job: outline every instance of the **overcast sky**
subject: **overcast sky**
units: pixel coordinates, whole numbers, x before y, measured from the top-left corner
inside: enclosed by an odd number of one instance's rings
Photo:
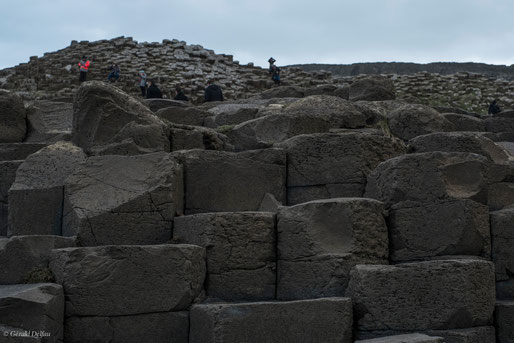
[[[391,61],[424,63],[441,61],[478,62],[509,65],[514,63],[514,0],[284,0],[280,1],[234,0],[89,0],[81,1],[59,0],[0,0],[0,69],[27,62],[31,56],[66,48],[72,40],[90,40],[109,39],[120,36],[131,37],[138,41],[160,42],[164,39],[179,39],[191,44],[199,44],[218,53],[231,54],[242,63],[253,62],[257,65],[266,66],[268,57],[273,56],[279,65],[306,63],[348,63]]]

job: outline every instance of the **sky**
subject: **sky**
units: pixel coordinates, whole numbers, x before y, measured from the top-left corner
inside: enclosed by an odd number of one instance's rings
[[[348,64],[362,62],[478,62],[509,65],[514,64],[514,0],[270,0],[266,1],[248,0],[90,0],[82,1],[60,0],[0,0],[0,69],[11,67],[29,60],[29,56],[38,56],[67,47],[71,41],[110,39],[121,36],[130,37],[139,42],[160,42],[164,39],[176,39],[185,41],[189,44],[199,44],[216,52],[234,55],[234,59],[244,64],[251,62],[264,67],[271,55],[277,60],[276,65],[312,63]]]

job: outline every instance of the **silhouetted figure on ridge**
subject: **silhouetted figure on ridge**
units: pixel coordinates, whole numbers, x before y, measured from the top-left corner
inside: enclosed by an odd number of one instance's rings
[[[493,115],[498,113],[501,112],[501,108],[500,107],[497,103],[497,100],[495,99],[490,103],[488,111],[488,114]]]
[[[205,89],[204,102],[220,101],[224,101],[221,87],[215,84],[214,85],[214,80],[210,80],[209,79],[207,88]]]
[[[161,91],[157,86],[153,80],[149,80],[148,83],[148,88],[146,91],[146,97],[147,99],[156,98],[163,98],[162,92]]]

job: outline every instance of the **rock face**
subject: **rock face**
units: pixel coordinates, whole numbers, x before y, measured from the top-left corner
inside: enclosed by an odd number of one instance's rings
[[[188,308],[193,301],[201,292],[205,275],[205,252],[203,248],[189,245],[157,245],[153,246],[113,246],[58,249],[54,250],[49,264],[57,282],[63,284],[66,301],[66,316],[119,316],[161,312],[180,311]]]
[[[514,216],[514,207],[502,210],[491,212],[491,230],[493,253],[493,261],[496,267],[496,279],[499,281],[504,281],[510,279],[514,281],[514,252],[512,248],[514,244],[514,232],[513,228]],[[514,288],[510,297],[514,298]]]
[[[51,276],[48,269],[48,264],[52,249],[58,249],[76,246],[74,238],[68,238],[56,236],[41,236],[33,235],[31,236],[14,236],[10,238],[0,238],[0,284],[4,285],[11,284],[31,283],[48,281]]]
[[[285,153],[277,148],[258,151],[252,151],[240,153],[194,150],[187,152],[181,152],[174,155],[184,164],[185,196],[185,213],[189,214],[209,212],[223,212],[256,211],[266,193],[273,194],[277,200],[285,203],[286,192],[285,188],[286,168]]]
[[[81,245],[87,246],[117,244],[156,244],[168,242],[172,235],[172,224],[174,216],[183,212],[183,175],[182,168],[169,154],[163,152],[150,154],[131,156],[119,156],[115,155],[92,157],[76,169],[66,181],[64,195],[63,236],[77,235]]]
[[[17,168],[22,164],[23,160],[16,160],[14,161],[0,161],[0,236],[6,236],[8,229],[8,192],[11,186],[15,181]]]
[[[383,205],[376,200],[359,198],[342,198],[338,199],[319,200],[280,209],[277,218],[278,244],[278,280],[277,299],[302,299],[344,295],[349,278],[350,269],[355,265],[361,263],[387,263],[388,251],[387,229],[383,215]]]
[[[89,154],[105,154],[104,150],[110,151],[120,145],[129,145],[131,149],[123,149],[128,154],[161,151],[169,151],[169,140],[167,136],[165,124],[145,106],[132,97],[117,88],[104,83],[91,81],[83,84],[76,94],[73,105],[74,110],[72,135],[73,143],[82,148]]]
[[[191,310],[190,321],[190,343],[236,342],[281,342],[285,343],[302,342],[308,343],[327,342],[339,342],[348,343],[352,342],[352,315],[351,300],[347,298],[326,298],[313,300],[284,302],[265,302],[230,304],[210,304],[194,305]],[[312,316],[313,312],[319,315]]]
[[[462,328],[491,324],[495,298],[493,264],[487,261],[462,259],[464,260],[444,260],[401,264],[393,266],[375,265],[358,265],[352,270],[351,278],[346,295],[352,298],[355,312],[357,328],[362,331],[385,330],[406,330],[410,331]],[[400,293],[401,299],[394,295]]]
[[[39,342],[46,342],[51,343],[58,342],[62,342],[63,334],[64,301],[63,290],[60,285],[48,283],[42,283],[38,284],[18,285],[6,285],[0,286],[0,307],[3,309],[0,312],[0,326],[8,326],[12,329],[3,331],[2,339],[7,331],[11,337],[17,332],[19,333],[28,330],[32,336],[32,332],[40,333],[44,333],[45,337]]]
[[[22,142],[25,137],[27,129],[26,124],[26,113],[22,98],[16,94],[2,90],[0,90],[0,116],[2,120],[0,124],[0,143]]]
[[[37,101],[27,108],[28,133],[27,134],[26,142],[37,142],[54,143],[60,140],[70,140],[73,120],[73,108],[72,104],[64,102],[46,101]]]
[[[209,297],[227,300],[257,300],[274,299],[276,286],[275,217],[273,213],[260,212],[244,212],[230,213],[209,213],[178,217],[174,220],[174,240],[181,243],[198,245],[207,248],[207,285],[206,292]]]
[[[31,155],[21,164],[16,173],[16,179],[9,191],[9,235],[61,235],[63,211],[63,193],[65,180],[76,169],[78,165],[86,160],[86,156],[81,149],[68,142],[58,142]]]
[[[303,135],[297,136],[275,146],[286,151],[288,166],[287,184],[288,190],[288,204],[292,205],[312,200],[328,198],[342,197],[363,196],[366,183],[366,176],[382,162],[399,155],[405,153],[405,147],[397,140],[382,136],[371,134],[350,132],[338,134],[334,133]]]

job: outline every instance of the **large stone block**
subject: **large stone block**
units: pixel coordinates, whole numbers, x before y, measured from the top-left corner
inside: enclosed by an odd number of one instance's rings
[[[496,303],[495,314],[495,324],[497,335],[497,343],[510,343],[514,342],[514,301],[499,301]]]
[[[349,100],[354,101],[366,100],[367,101],[374,101],[395,100],[395,91],[393,81],[387,78],[375,77],[367,77],[363,79],[356,80],[350,84],[349,93]]]
[[[480,326],[478,327],[457,329],[441,330],[417,330],[420,334],[427,335],[431,337],[441,337],[444,343],[496,343],[495,334],[495,328],[492,326]],[[360,339],[369,339],[371,343],[374,339],[385,339],[391,335],[407,335],[411,333],[407,331],[389,330],[380,330],[376,331],[357,331],[356,336]],[[367,342],[366,340],[361,342]]]
[[[170,124],[169,127],[170,133],[171,151],[197,149],[229,151],[235,150],[228,137],[212,129],[195,126],[174,124]]]
[[[490,213],[491,227],[492,245],[493,249],[492,253],[493,261],[496,267],[496,281],[502,281],[510,279],[508,278],[513,278],[514,272],[514,207],[502,210],[496,211]]]
[[[132,154],[162,151],[169,151],[170,145],[165,124],[147,107],[139,101],[117,88],[102,82],[92,81],[84,83],[76,92],[73,105],[74,113],[73,119],[72,138],[73,142],[89,154],[105,154],[109,153]],[[118,145],[130,146],[119,150]]]
[[[288,204],[292,205],[303,202],[325,198],[363,196],[366,180],[366,176],[382,162],[406,152],[405,146],[397,140],[382,136],[371,134],[350,132],[341,134],[331,133],[302,135],[291,138],[275,146],[286,151],[287,155],[288,171],[287,183],[288,189]]]
[[[497,163],[506,163],[509,157],[508,153],[500,146],[482,134],[471,132],[438,132],[416,137],[409,141],[409,145],[412,151],[419,153],[435,151],[452,152],[464,152],[480,154]]]
[[[204,249],[196,246],[188,245],[154,245],[150,246],[113,246],[55,249],[49,263],[57,282],[63,285],[66,298],[66,316],[117,316],[186,310],[202,290],[206,270]]]
[[[52,249],[71,247],[75,246],[75,239],[56,236],[41,236],[34,235],[30,236],[14,236],[10,238],[0,238],[0,284],[15,284],[50,281],[45,279],[51,278],[48,268],[48,264]]]
[[[447,255],[473,255],[489,258],[491,254],[491,241],[488,206],[466,199],[433,202],[413,207],[407,207],[393,205],[389,211],[388,222],[392,261],[405,261]]]
[[[189,125],[202,126],[204,125],[204,119],[210,115],[207,111],[193,107],[169,107],[158,110],[155,115],[164,120],[166,120],[172,123]]]
[[[170,99],[158,98],[152,98],[148,99],[144,99],[143,101],[148,107],[151,111],[156,112],[162,109],[173,107],[186,108],[191,106],[192,105],[187,102],[174,100]]]
[[[206,248],[207,256],[207,284],[206,292],[209,297],[227,300],[260,300],[271,299],[275,298],[276,278],[276,250],[275,214],[266,212],[241,212],[237,213],[209,213],[178,217],[174,221],[174,240],[180,243],[199,245]]]
[[[91,157],[77,169],[66,181],[64,194],[65,198],[63,224],[63,236],[77,235],[81,245],[88,246],[96,245],[137,244],[157,244],[169,242],[172,235],[172,225],[174,216],[183,212],[183,176],[182,167],[167,153],[162,152],[149,154],[132,156],[111,155]]]
[[[34,101],[27,109],[28,133],[25,142],[35,142],[54,143],[65,138],[71,139],[71,133],[73,118],[73,107],[71,103],[44,100]]]
[[[184,152],[177,152],[173,154],[184,164],[185,194],[185,213],[190,214],[208,212],[223,212],[256,211],[266,193],[273,194],[280,202],[285,203],[286,189],[286,153],[278,149],[265,150],[237,153],[195,150]]]
[[[514,118],[500,117],[490,117],[492,118],[487,118],[484,120],[486,129],[486,131],[495,133],[508,132],[513,132],[514,130]]]
[[[0,143],[22,142],[25,137],[27,128],[26,125],[26,112],[22,98],[14,93],[3,90],[0,90],[0,116],[2,119],[0,123]]]
[[[312,300],[283,302],[263,302],[230,304],[226,303],[194,305],[191,309],[190,316],[190,343],[205,343],[224,342],[229,343],[244,342],[251,343],[256,342],[307,343],[330,342],[347,343],[352,342],[352,315],[351,300],[347,298],[326,298]]]
[[[278,273],[277,298],[282,299],[301,299],[343,295],[349,280],[349,274],[352,267],[360,263],[388,263],[388,233],[383,213],[383,205],[379,201],[362,198],[340,198],[314,201],[290,207],[281,208],[277,216],[278,246]]]
[[[9,235],[61,235],[62,231],[63,201],[63,192],[65,179],[76,169],[78,164],[86,160],[86,156],[82,150],[70,143],[64,142],[59,142],[42,149],[31,155],[21,164],[16,173],[16,179],[9,191]]]
[[[44,338],[39,341],[49,343],[62,342],[63,334],[64,301],[63,290],[60,285],[48,283],[42,283],[38,284],[14,285],[6,285],[0,286],[0,325],[13,328],[17,332],[29,331],[32,336],[33,332],[44,334]],[[3,331],[3,337],[8,333],[13,336],[12,331]]]
[[[428,152],[429,153],[409,154],[393,158],[380,164],[368,177],[365,196],[383,201],[388,207],[395,203],[404,202],[408,204],[418,204],[453,199],[471,199],[483,203],[487,203],[487,185],[489,181],[489,161],[484,157],[476,154],[466,153]]]
[[[497,299],[504,300],[514,300],[514,278],[510,278],[510,279],[503,281],[497,281],[496,284],[496,289]]]
[[[7,204],[8,202],[8,192],[12,185],[15,181],[16,177],[16,173],[19,167],[23,162],[23,160],[14,160],[12,161],[0,161],[0,203]]]
[[[491,323],[495,300],[494,269],[492,262],[476,259],[454,259],[400,264],[392,266],[382,265],[358,265],[352,270],[350,282],[346,294],[353,300],[357,329],[362,331],[385,330],[404,330],[409,331],[463,328],[486,325]]]
[[[454,113],[443,113],[444,118],[450,121],[454,126],[456,131],[480,132],[485,131],[485,125],[483,120],[478,118],[473,117],[469,115]]]
[[[23,160],[28,156],[43,148],[49,144],[41,143],[0,143],[0,161]]]
[[[488,204],[491,211],[500,210],[504,208],[514,206],[514,183],[501,182],[489,185],[488,190]]]
[[[151,313],[138,315],[126,316],[104,317],[100,316],[90,317],[70,317],[65,320],[64,335],[65,342],[70,343],[139,343],[143,342],[162,343],[188,343],[189,329],[189,312],[171,312]]]
[[[355,343],[445,343],[442,337],[438,337],[430,336],[423,334],[415,333],[413,334],[406,334],[390,336],[383,337],[379,338],[360,340],[355,341]]]

